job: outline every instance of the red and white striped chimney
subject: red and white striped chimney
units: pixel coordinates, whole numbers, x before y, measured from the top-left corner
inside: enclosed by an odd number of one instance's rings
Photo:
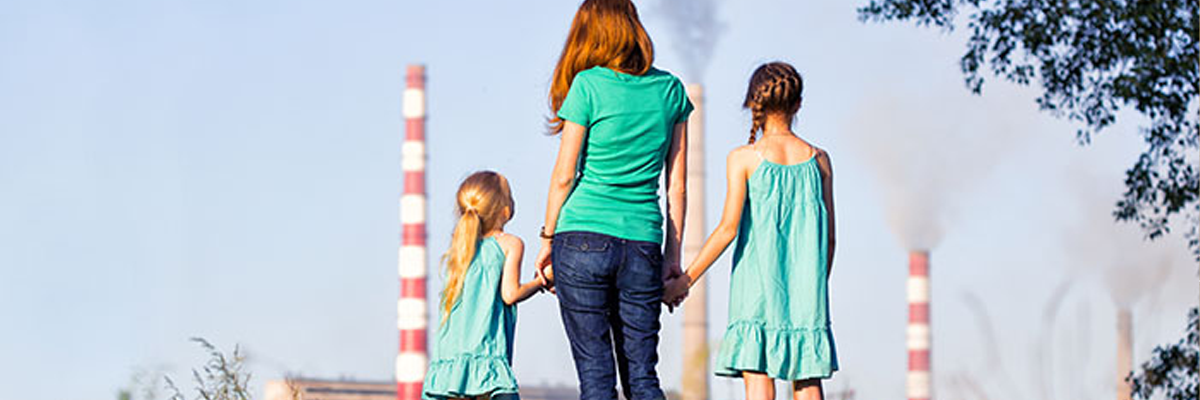
[[[426,160],[425,137],[425,70],[423,65],[411,65],[407,67],[406,88],[403,93],[403,115],[405,119],[405,138],[402,145],[402,168],[404,175],[404,187],[400,202],[400,217],[402,228],[401,245],[399,251],[399,269],[400,295],[397,306],[398,312],[399,349],[395,367],[397,389],[396,400],[420,400],[427,363],[427,338],[428,316],[426,294],[426,279],[427,273],[425,168]]]
[[[929,253],[925,250],[914,250],[909,253],[909,276],[907,282],[907,297],[909,305],[909,319],[907,329],[908,370],[906,378],[906,392],[908,400],[930,400],[932,393],[932,388],[930,354],[931,344],[930,311]]]

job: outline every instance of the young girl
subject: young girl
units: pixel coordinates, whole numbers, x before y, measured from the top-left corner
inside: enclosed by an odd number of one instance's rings
[[[669,304],[678,304],[692,283],[699,279],[736,236],[730,291],[729,323],[717,357],[717,375],[744,378],[747,400],[774,400],[774,379],[791,380],[794,399],[822,399],[821,379],[828,379],[838,368],[828,314],[827,279],[831,270],[834,247],[834,229],[831,163],[828,154],[792,133],[790,125],[801,104],[802,78],[791,65],[778,61],[760,66],[752,75],[744,106],[752,111],[753,121],[748,145],[732,150],[727,159],[727,196],[721,220],[684,276],[669,282],[664,298]]]
[[[507,180],[495,171],[475,172],[463,181],[457,193],[457,213],[460,217],[452,236],[450,248],[444,256],[446,283],[441,302],[442,317],[436,344],[423,387],[424,398],[432,399],[518,399],[518,386],[511,369],[516,317],[515,304],[535,294],[542,287],[537,280],[519,285],[518,279],[524,247],[521,239],[503,232],[504,225],[513,217],[514,205]]]
[[[552,132],[561,135],[560,147],[551,179],[538,268],[553,266],[560,309],[580,383],[581,400],[616,400],[617,371],[626,398],[642,400],[664,399],[656,371],[663,279],[680,274],[679,253],[685,204],[686,170],[686,119],[692,109],[682,83],[672,75],[653,67],[653,46],[638,17],[637,10],[629,0],[585,0],[578,9],[554,73],[549,98],[555,118],[551,120]],[[659,181],[665,170],[667,193],[665,240],[663,212],[659,209]]]

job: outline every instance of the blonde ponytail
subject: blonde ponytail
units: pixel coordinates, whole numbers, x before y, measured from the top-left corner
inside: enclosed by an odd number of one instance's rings
[[[442,307],[444,315],[448,315],[461,293],[462,289],[462,282],[468,268],[476,253],[481,232],[481,223],[478,213],[469,210],[459,218],[452,236],[449,249],[444,257],[446,272],[446,279],[445,288],[443,292]]]
[[[443,323],[462,293],[464,279],[477,252],[482,235],[493,230],[499,229],[510,219],[514,212],[514,204],[507,180],[500,174],[490,171],[481,171],[473,174],[464,180],[457,193],[457,212],[459,218],[451,238],[450,245],[442,260],[445,265],[445,285],[442,294]]]

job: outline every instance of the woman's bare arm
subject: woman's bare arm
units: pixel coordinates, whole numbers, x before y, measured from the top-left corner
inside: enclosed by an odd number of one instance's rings
[[[552,234],[555,230],[561,208],[574,185],[577,171],[578,158],[587,133],[587,128],[571,121],[564,121],[559,152],[552,172],[548,194],[544,226],[545,234]],[[536,267],[541,270],[550,265],[550,239],[541,239],[542,247],[536,261]]]
[[[682,271],[680,267],[681,259],[680,249],[687,205],[687,151],[688,135],[686,121],[675,124],[667,158],[665,181],[667,189],[667,198],[666,207],[667,221],[664,251],[663,279],[667,279],[680,275]]]

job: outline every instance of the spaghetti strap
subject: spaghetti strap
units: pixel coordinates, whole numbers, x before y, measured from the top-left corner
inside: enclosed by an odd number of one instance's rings
[[[760,161],[765,161],[765,157],[764,156],[759,148],[759,147],[757,142],[750,145],[753,149],[755,154],[756,154]]]

